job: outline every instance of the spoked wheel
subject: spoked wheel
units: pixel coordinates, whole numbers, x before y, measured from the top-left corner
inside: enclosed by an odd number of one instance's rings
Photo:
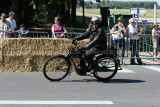
[[[99,80],[103,81],[108,80],[110,80],[117,72],[118,68],[118,64],[117,60],[113,57],[110,57],[102,55],[102,56],[97,57],[96,62],[97,63],[99,67],[95,68],[94,76]]]
[[[44,76],[49,80],[53,81],[57,81],[61,80],[66,77],[69,72],[70,68],[70,64],[71,66],[70,62],[65,56],[61,55],[56,55],[58,56],[54,56],[47,60],[45,64],[44,63],[43,72]]]

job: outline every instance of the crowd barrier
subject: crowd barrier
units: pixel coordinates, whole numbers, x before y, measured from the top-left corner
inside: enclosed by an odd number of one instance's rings
[[[117,50],[117,57],[121,60],[123,60],[125,62],[124,58],[125,59],[135,58],[138,54],[141,59],[150,59],[155,60],[160,59],[160,57],[158,57],[154,58],[153,55],[153,47],[152,38],[152,34],[137,34],[139,37],[139,39],[135,40],[134,41],[134,43],[131,43],[133,40],[132,41],[129,37],[130,35],[128,34],[126,35],[124,35],[124,42],[120,43],[121,40],[117,40],[118,47]],[[64,35],[66,34],[62,32],[58,33],[60,32],[55,32],[55,34],[57,33],[61,35],[62,33],[63,35],[64,36],[59,36],[59,38],[66,38],[71,39],[69,38],[73,38],[76,37],[72,35],[77,34],[76,36],[78,36],[83,33],[66,33],[67,36]],[[108,48],[115,47],[111,34],[107,33],[106,32],[107,40],[107,44]],[[124,45],[125,49],[123,53],[123,51],[122,48],[118,48],[122,46]],[[160,42],[159,45],[159,49],[158,47],[159,55],[157,56],[160,56]],[[130,55],[137,54],[134,57]],[[124,53],[124,55],[122,54]]]
[[[140,56],[144,56],[141,58],[152,58],[153,56],[153,50],[152,35],[150,34],[139,34],[139,38],[138,40],[134,40],[136,41],[135,43],[139,45],[137,45],[138,47],[139,48],[135,47],[139,50],[136,51],[140,52]],[[132,47],[132,50],[134,45],[131,46],[130,41],[131,41],[129,37],[129,35],[124,35],[125,52],[125,56],[123,57],[131,58],[130,56],[131,52],[130,48],[131,49]],[[57,37],[59,38],[66,38],[70,39],[78,36],[82,34],[83,33],[72,33],[54,32],[60,34],[65,34],[62,36]],[[107,40],[107,45],[108,47],[112,47],[114,46],[113,41],[111,34],[107,33],[106,32]],[[120,43],[119,42],[121,40],[116,40],[118,41],[118,47],[121,45],[124,45]],[[116,54],[122,54],[121,51],[121,50],[116,51],[119,52]],[[160,51],[160,46],[158,50]]]
[[[27,37],[40,38],[49,38],[49,33],[48,32],[36,31],[29,31],[29,33],[25,36]]]
[[[122,40],[116,40],[117,42],[117,57],[121,60],[122,64],[125,64],[125,62],[128,58],[129,60],[130,63],[130,59],[135,58],[140,59],[138,58],[142,59],[157,60],[159,60],[160,58],[160,48],[158,48],[158,54],[156,58],[154,57],[153,56],[153,48],[152,35],[150,34],[139,34],[139,39],[135,40],[130,39],[129,36],[130,35],[124,35],[124,38]],[[109,38],[108,37],[109,41],[108,39],[110,45],[115,46],[111,36],[112,35],[108,34]],[[123,47],[125,47],[124,51],[123,52]],[[124,42],[123,40],[124,39]],[[160,44],[159,45],[160,47]]]
[[[129,37],[129,35],[125,35],[124,40],[125,40],[124,44],[125,42],[125,56],[123,57],[132,58],[130,55],[134,48],[136,48],[136,51],[140,53],[139,54],[141,57],[142,58],[144,59],[153,58],[153,48],[152,35],[150,34],[139,34],[139,39],[133,41],[135,42],[133,43],[130,42],[134,40],[131,40]],[[120,43],[119,44],[119,39],[118,41],[119,45],[124,45]],[[111,44],[112,43],[112,39],[110,39]],[[160,48],[157,49],[160,51]]]
[[[64,32],[66,33],[62,32],[54,32],[53,34],[52,32],[52,37],[53,39],[55,34],[56,38],[66,38],[71,39],[76,37],[82,34],[83,33],[70,32]]]
[[[38,31],[29,31],[29,33],[22,35],[25,36],[27,38],[50,38],[49,33],[48,32]],[[0,30],[0,37],[1,35],[0,39],[1,37],[4,38],[7,33],[7,37],[9,34],[14,34],[14,37],[17,38],[18,38],[19,33],[15,31],[16,32],[9,33],[3,30]]]

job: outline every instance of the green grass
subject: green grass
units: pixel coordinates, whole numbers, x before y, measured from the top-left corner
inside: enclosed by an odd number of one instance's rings
[[[110,13],[111,15],[118,14],[130,14],[130,10],[128,9],[110,9]],[[140,17],[141,18],[154,18],[154,10],[152,9],[145,9],[147,10],[146,14],[140,14],[139,18]],[[97,15],[100,15],[100,9],[85,9],[85,13]],[[152,26],[151,25],[147,25],[146,27],[147,29],[146,30],[146,34],[151,34],[152,28]],[[160,15],[160,10],[157,9],[157,18],[160,18],[160,16],[159,13]],[[82,12],[82,9],[81,8],[77,8],[77,12]],[[142,25],[139,25],[139,27],[142,27]]]
[[[128,9],[110,9],[109,8],[110,12],[111,15],[116,14],[130,14],[130,10]],[[154,10],[152,9],[146,9],[147,12],[144,14],[140,14],[140,18],[154,18]],[[91,14],[100,15],[100,9],[85,9],[85,13]],[[160,15],[160,11],[158,8],[157,11],[157,18],[160,18],[159,13]],[[82,12],[82,9],[81,8],[77,8],[77,12]]]

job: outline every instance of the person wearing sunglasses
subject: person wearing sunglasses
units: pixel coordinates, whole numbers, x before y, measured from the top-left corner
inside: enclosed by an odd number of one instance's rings
[[[118,51],[119,56],[117,57],[121,57],[123,60],[125,53],[125,43],[124,34],[127,34],[127,30],[123,23],[124,20],[121,16],[117,18],[117,25],[116,23],[110,31],[110,34],[114,34],[117,35],[118,38],[114,38],[112,37],[114,45],[117,49]],[[120,53],[119,48],[121,51],[121,56]]]
[[[62,38],[64,35],[64,33],[62,33],[63,31],[66,32],[67,32],[67,31],[64,25],[62,24],[61,23],[61,18],[58,16],[56,16],[54,20],[55,22],[56,23],[52,25],[52,29],[53,37],[56,38]]]
[[[130,64],[133,65],[145,65],[145,62],[144,64],[139,56],[139,38],[140,38],[138,34],[142,34],[137,30],[139,29],[135,26],[135,22],[133,18],[130,18],[129,22],[130,24],[128,26],[128,30],[130,41],[130,47],[131,55]],[[135,58],[134,57],[136,56],[138,64],[136,63],[135,62]]]
[[[9,34],[7,34],[11,32],[11,26],[9,22],[9,21],[6,20],[6,14],[4,13],[2,13],[0,17],[0,30],[1,30],[5,32],[0,32],[0,39],[4,38],[8,38],[9,36]]]

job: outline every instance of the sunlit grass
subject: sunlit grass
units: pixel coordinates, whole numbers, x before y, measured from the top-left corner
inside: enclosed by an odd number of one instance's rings
[[[108,9],[110,10],[110,14],[112,15],[117,14],[130,14],[130,9]],[[147,12],[144,14],[140,14],[140,16],[138,17],[143,18],[154,18],[154,9],[146,9]],[[100,9],[85,9],[85,13],[97,15],[100,15]],[[157,18],[160,18],[160,9],[157,9]],[[77,8],[77,12],[82,12],[82,9],[81,8]]]

